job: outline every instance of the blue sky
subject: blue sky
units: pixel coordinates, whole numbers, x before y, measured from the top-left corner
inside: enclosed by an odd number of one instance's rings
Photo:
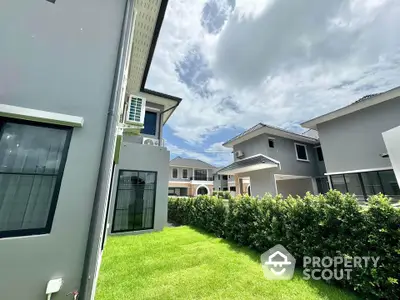
[[[400,85],[400,40],[397,33],[400,17],[400,2],[395,0],[339,0],[331,1],[309,0],[296,1],[290,0],[170,0],[148,77],[147,88],[181,97],[183,101],[165,126],[164,135],[172,157],[178,156],[200,159],[218,166],[226,165],[232,161],[231,150],[223,147],[222,143],[259,122],[273,125],[300,132],[304,130],[298,125],[303,121],[348,104],[368,94],[384,91]]]

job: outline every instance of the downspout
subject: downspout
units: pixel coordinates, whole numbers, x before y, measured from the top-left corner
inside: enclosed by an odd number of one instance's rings
[[[97,183],[87,243],[80,288],[80,299],[85,300],[94,299],[95,293],[95,288],[100,261],[101,249],[106,220],[106,209],[108,201],[109,190],[111,185],[111,177],[116,139],[117,126],[119,121],[119,102],[123,95],[121,94],[125,64],[126,59],[129,52],[129,38],[133,29],[134,11],[134,0],[127,0],[126,3],[118,51],[117,61],[114,78],[111,97],[108,111],[104,139]]]

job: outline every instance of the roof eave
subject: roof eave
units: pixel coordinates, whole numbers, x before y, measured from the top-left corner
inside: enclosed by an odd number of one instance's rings
[[[400,87],[398,87],[382,93],[372,97],[366,100],[351,104],[328,113],[312,119],[307,121],[300,124],[303,127],[317,130],[317,125],[323,123],[327,122],[346,115],[356,112],[365,108],[373,106],[386,101],[394,99],[400,97]]]

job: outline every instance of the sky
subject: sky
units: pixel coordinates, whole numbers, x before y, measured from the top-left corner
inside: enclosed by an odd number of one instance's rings
[[[166,13],[150,69],[146,87],[161,92],[181,97],[182,101],[164,128],[164,137],[172,158],[178,156],[203,160],[216,166],[223,166],[233,162],[232,149],[223,147],[222,143],[260,122],[299,132],[305,131],[299,123],[349,104],[366,95],[385,91],[400,85],[400,39],[398,33],[400,26],[400,0],[338,0],[332,1],[310,0],[195,0],[169,0]]]

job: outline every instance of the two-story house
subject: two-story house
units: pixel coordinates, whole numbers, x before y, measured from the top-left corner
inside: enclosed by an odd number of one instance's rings
[[[213,177],[216,168],[209,164],[200,160],[194,159],[182,158],[178,156],[170,161],[169,167],[170,165],[168,192],[169,196],[191,196],[189,197],[200,195],[212,195],[214,188],[213,184],[214,184]]]
[[[108,208],[114,209],[113,203],[109,203],[111,181],[123,183],[130,193],[125,196],[129,204],[117,202],[119,228],[133,230],[160,226],[157,218],[166,218],[167,179],[169,158],[168,151],[162,147],[148,145],[156,142],[132,145],[139,137],[131,136],[135,128],[124,127],[124,104],[130,104],[129,112],[143,112],[144,117],[133,114],[132,119],[138,118],[142,134],[160,139],[163,126],[181,99],[146,90],[145,83],[155,45],[167,4],[166,0],[135,1],[131,0],[111,1],[102,0],[70,1],[52,0],[2,0],[0,13],[0,154],[0,298],[10,300],[72,299],[71,291],[79,291],[79,299],[93,299],[104,241]],[[121,185],[114,184],[112,195],[122,190]],[[45,289],[50,282],[52,290]],[[157,163],[165,165],[155,167]]]
[[[331,187],[340,191],[353,193],[360,199],[365,200],[369,196],[381,192],[393,198],[400,198],[399,177],[396,178],[393,168],[396,153],[394,149],[390,156],[387,151],[395,148],[397,134],[397,146],[400,140],[398,133],[400,122],[400,87],[378,94],[366,96],[349,105],[303,123],[303,127],[314,129],[318,131],[326,168],[326,174],[329,178]],[[384,137],[386,132],[392,136],[393,146],[388,148]]]
[[[326,179],[322,152],[317,138],[302,134],[299,134],[275,127],[260,123],[228,141],[222,145],[233,149],[234,157],[234,162],[217,172],[221,175],[235,175],[235,182],[236,192],[241,194],[248,193],[257,196],[263,196],[266,192],[273,195],[280,194],[286,196],[290,194],[295,195],[303,195],[308,191],[315,192],[328,190],[328,185]]]

